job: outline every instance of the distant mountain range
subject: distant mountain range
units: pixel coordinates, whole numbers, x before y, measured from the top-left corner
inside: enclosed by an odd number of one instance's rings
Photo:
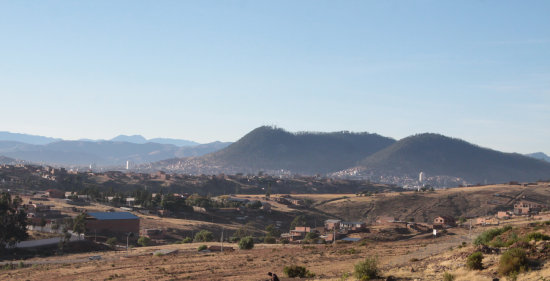
[[[160,138],[146,139],[140,135],[133,135],[129,136],[125,135],[120,135],[110,140],[117,142],[126,142],[139,144],[152,143],[166,144],[170,144],[178,146],[194,146],[199,145],[199,143],[192,141],[180,139],[164,138]]]
[[[0,131],[0,141],[11,141],[24,143],[29,144],[42,145],[57,141],[61,141],[62,139],[46,137],[42,136],[33,135],[17,133],[13,133],[4,131]]]
[[[431,133],[414,135],[397,141],[390,138],[370,133],[334,132],[330,133],[308,132],[291,133],[279,128],[263,126],[253,130],[234,143],[215,142],[190,146],[180,146],[175,144],[196,143],[183,140],[165,139],[146,139],[140,135],[128,136],[122,135],[108,141],[85,140],[69,141],[18,134],[7,135],[11,140],[0,140],[0,155],[7,157],[5,162],[25,160],[36,163],[55,164],[67,166],[95,164],[99,166],[122,167],[128,160],[139,170],[147,171],[162,170],[179,173],[198,174],[227,174],[264,172],[276,175],[288,174],[323,175],[334,177],[357,177],[378,182],[406,185],[410,182],[414,185],[423,184],[418,179],[418,174],[423,171],[428,178],[428,183],[441,186],[477,183],[496,183],[512,181],[531,181],[550,179],[550,163],[539,159],[549,160],[545,153],[535,153],[528,156],[512,153],[505,153],[471,144],[462,140]],[[16,137],[22,137],[35,143],[27,143],[12,140]],[[46,144],[35,144],[48,141]]]
[[[205,144],[199,144],[195,142],[184,140],[158,138],[147,140],[140,135],[130,136],[121,135],[109,141],[99,140],[85,140],[71,141],[30,135],[1,132],[0,137],[0,154],[11,158],[20,159],[35,163],[68,166],[80,166],[93,164],[97,166],[125,166],[127,160],[134,165],[176,157],[183,157],[200,156],[223,148],[231,143],[217,142]]]
[[[261,171],[273,174],[295,173],[304,174],[327,174],[333,176],[350,176],[372,178],[376,181],[402,183],[407,179],[415,181],[421,171],[432,177],[440,177],[446,180],[450,179],[455,183],[490,183],[514,181],[534,181],[540,179],[550,179],[550,164],[533,158],[513,153],[505,153],[477,146],[462,140],[435,134],[421,134],[405,138],[398,141],[374,134],[341,132],[329,133],[290,133],[277,128],[263,126],[252,131],[236,142],[225,148],[202,157],[176,158],[148,164],[148,168],[187,173],[257,173]]]
[[[536,153],[527,154],[526,156],[527,156],[538,159],[543,160],[549,162],[550,162],[550,156],[549,156],[544,153],[540,152],[536,152]]]
[[[140,135],[120,135],[110,139],[110,141],[117,142],[125,142],[139,144],[151,143],[166,144],[170,144],[182,147],[183,146],[195,146],[200,144],[193,141],[181,139],[165,138],[157,138],[147,139]],[[29,144],[39,145],[43,145],[59,141],[64,141],[60,138],[55,138],[33,135],[28,134],[14,133],[3,131],[0,134],[0,141],[12,141],[24,143]],[[100,142],[107,140],[80,139],[79,141]]]

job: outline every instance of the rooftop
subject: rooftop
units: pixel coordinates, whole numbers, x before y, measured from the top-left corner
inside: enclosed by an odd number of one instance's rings
[[[91,212],[93,213],[88,213],[88,215],[95,218],[99,220],[111,220],[130,219],[138,219],[140,218],[128,212]]]

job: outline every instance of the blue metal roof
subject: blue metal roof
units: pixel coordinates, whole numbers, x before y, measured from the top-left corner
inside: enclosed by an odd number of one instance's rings
[[[93,212],[87,214],[99,220],[112,220],[131,219],[138,219],[140,218],[128,212]]]
[[[355,242],[362,240],[360,239],[362,238],[356,238],[346,237],[340,240],[346,241]]]

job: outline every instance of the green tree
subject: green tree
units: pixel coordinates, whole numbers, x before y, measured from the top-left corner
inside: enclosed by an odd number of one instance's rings
[[[202,230],[195,234],[194,242],[209,242],[214,240],[214,236],[213,236],[212,232],[211,232],[207,230]]]
[[[279,237],[281,233],[280,230],[276,229],[274,225],[273,224],[269,224],[265,229],[267,233],[267,236],[275,237]]]
[[[20,210],[20,208],[22,201],[19,197],[15,197],[12,201],[11,195],[6,192],[0,193],[0,220],[1,224],[0,231],[0,253],[4,250],[6,244],[12,245],[27,238],[28,236],[26,227],[27,227],[26,215],[24,211]]]
[[[72,230],[80,235],[80,234],[85,233],[86,229],[86,215],[85,213],[81,213],[81,214],[74,218],[73,222],[73,226]]]
[[[311,240],[315,239],[319,237],[319,234],[314,232],[310,232],[306,234],[305,239],[306,240]]]
[[[307,224],[307,219],[305,215],[299,215],[295,217],[291,223],[290,227],[293,229],[298,226],[306,226]]]
[[[240,249],[246,249],[244,250],[252,249],[254,246],[254,242],[252,237],[248,236],[241,239],[238,244]]]

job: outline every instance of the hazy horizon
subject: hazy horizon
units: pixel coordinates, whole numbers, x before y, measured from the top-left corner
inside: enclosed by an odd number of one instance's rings
[[[255,1],[165,2],[130,1],[100,2],[42,1],[38,2],[0,1],[0,32],[5,40],[0,46],[0,95],[8,122],[2,122],[0,130],[67,139],[110,139],[121,134],[182,139],[205,143],[216,141],[235,141],[259,125],[275,125],[289,131],[341,131],[368,132],[398,139],[417,133],[431,132],[462,139],[481,146],[503,151],[525,153],[550,151],[550,107],[550,2],[480,1],[443,2],[437,1],[352,1],[346,2],[312,1],[259,2]]]

